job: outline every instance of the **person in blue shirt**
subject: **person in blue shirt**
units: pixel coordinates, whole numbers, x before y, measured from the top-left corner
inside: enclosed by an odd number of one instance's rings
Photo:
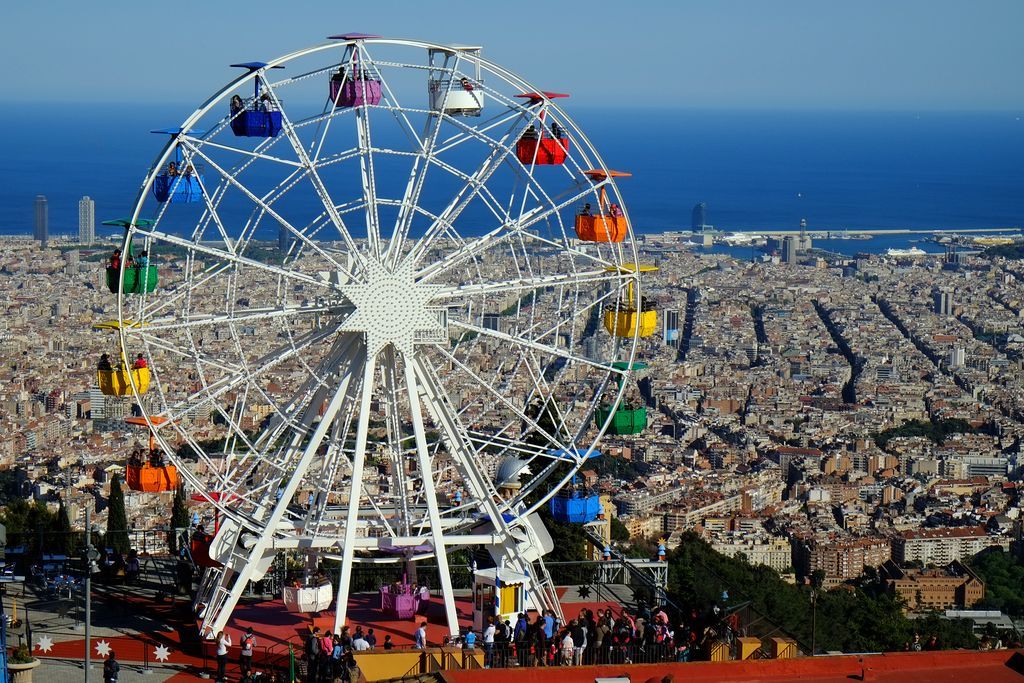
[[[426,627],[427,621],[422,621],[415,633],[415,642],[414,647],[417,649],[424,649],[426,646]]]
[[[553,613],[550,610],[546,610],[544,618],[544,630],[545,638],[550,641],[553,636],[555,621]]]
[[[471,629],[467,629],[467,631],[464,637],[464,649],[475,649],[476,636],[475,632]]]

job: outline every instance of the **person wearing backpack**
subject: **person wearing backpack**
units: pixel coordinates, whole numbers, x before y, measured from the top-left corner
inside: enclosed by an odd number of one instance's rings
[[[111,651],[103,666],[103,677],[104,683],[117,683],[120,666],[116,659],[114,651]]]
[[[243,679],[249,675],[252,665],[253,650],[256,644],[256,640],[253,633],[253,628],[249,626],[240,641],[240,663],[241,675]]]

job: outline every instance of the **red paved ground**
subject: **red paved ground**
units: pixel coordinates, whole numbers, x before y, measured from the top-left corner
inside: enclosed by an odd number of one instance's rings
[[[715,683],[727,681],[737,683],[781,683],[795,681],[802,683],[845,683],[864,680],[868,683],[963,683],[967,681],[983,681],[987,683],[1024,683],[1024,651],[1001,650],[991,652],[959,651],[880,654],[876,655],[824,657],[736,662],[617,666],[447,671],[442,674],[447,683],[593,683],[596,677],[626,677],[634,683],[660,683],[669,675],[669,680],[679,682]]]
[[[213,644],[208,642],[201,646],[195,642],[188,642],[188,636],[194,624],[176,624],[174,613],[170,605],[155,605],[151,602],[126,598],[125,603],[139,602],[138,607],[174,626],[177,630],[101,638],[93,637],[92,657],[99,659],[96,647],[101,641],[106,642],[122,662],[156,662],[156,648],[161,645],[169,650],[169,657],[162,662],[190,666],[197,672],[205,666],[214,667]],[[287,656],[289,643],[301,654],[304,636],[314,621],[309,615],[290,613],[284,610],[282,601],[277,600],[246,604],[237,608],[226,630],[235,645],[231,653],[231,659],[237,659],[237,646],[245,629],[251,626],[257,639],[254,663],[258,665],[266,661]],[[388,634],[399,648],[411,646],[420,616],[413,620],[398,620],[387,617],[380,612],[378,594],[360,594],[350,597],[347,623],[374,629],[380,644]],[[440,644],[448,631],[442,602],[434,598],[427,613],[429,644]],[[44,652],[38,650],[38,636],[36,656],[76,659],[84,659],[84,638],[54,644],[51,650]],[[622,607],[610,602],[563,603],[563,611],[569,620],[585,607],[593,610],[610,608],[618,614]],[[468,596],[455,599],[460,626],[471,625],[471,602]],[[314,623],[322,628],[334,629],[334,610],[320,614]],[[207,660],[202,657],[202,646],[207,649]],[[187,642],[182,646],[183,633]]]

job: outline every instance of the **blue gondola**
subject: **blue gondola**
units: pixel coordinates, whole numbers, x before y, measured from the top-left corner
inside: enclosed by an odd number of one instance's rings
[[[235,136],[244,137],[276,137],[282,129],[282,115],[280,111],[267,111],[260,108],[259,78],[253,76],[254,92],[253,100],[246,106],[242,105],[241,97],[236,96],[232,98],[230,127]],[[251,74],[267,67],[265,62],[248,62],[230,65],[234,67],[248,69]],[[284,68],[277,66],[270,68]]]
[[[267,112],[250,109],[246,109],[238,113],[231,121],[231,128],[235,136],[246,137],[275,137],[280,133],[282,126],[282,116],[280,111]]]
[[[596,494],[590,494],[577,490],[560,493],[551,498],[549,505],[552,516],[556,521],[564,523],[585,523],[593,521],[602,514],[600,496]]]
[[[202,188],[200,176],[194,174],[186,175],[171,175],[164,173],[155,178],[153,186],[153,193],[158,202],[189,203],[202,201]]]
[[[157,201],[161,203],[193,203],[203,201],[203,171],[202,166],[183,162],[179,149],[176,145],[174,158],[162,172],[153,179],[152,191]],[[186,131],[180,128],[174,128],[150,131],[159,134],[166,134],[175,137]]]

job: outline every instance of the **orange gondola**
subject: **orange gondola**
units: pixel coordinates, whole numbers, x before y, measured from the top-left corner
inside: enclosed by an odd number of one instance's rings
[[[169,464],[156,464],[141,462],[134,463],[130,461],[126,467],[126,483],[131,490],[143,492],[165,492],[177,490],[180,483],[176,467]],[[168,418],[158,417],[148,419],[141,417],[131,417],[124,419],[127,424],[150,427],[150,435],[149,450],[151,454],[157,451],[155,437],[151,426],[158,426],[166,422]]]
[[[575,228],[577,236],[580,240],[591,242],[603,242],[618,243],[624,240],[628,232],[628,221],[618,205],[609,201],[605,186],[601,185],[599,189],[599,205],[596,213],[590,210],[588,204],[575,218]],[[615,171],[588,170],[583,173],[596,183],[602,181],[608,177],[630,177],[630,173]]]

